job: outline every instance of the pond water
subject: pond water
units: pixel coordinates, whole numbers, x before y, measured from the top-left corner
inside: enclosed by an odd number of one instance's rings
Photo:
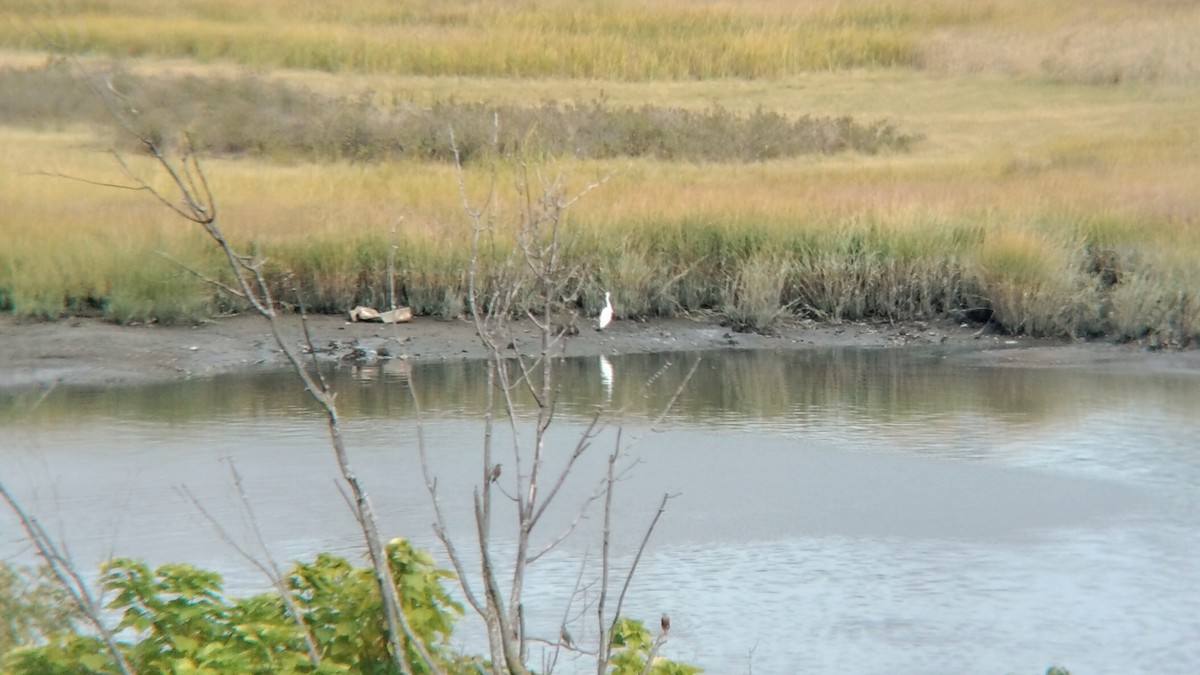
[[[617,493],[616,569],[622,576],[664,493],[673,494],[630,588],[625,613],[655,626],[662,611],[672,615],[672,632],[663,654],[721,673],[853,672],[858,673],[1041,673],[1052,663],[1087,673],[1193,673],[1200,667],[1200,379],[1193,374],[1146,374],[980,366],[930,350],[840,350],[610,356],[562,361],[560,406],[548,449],[551,465],[560,466],[597,410],[609,411],[615,422],[598,433],[544,532],[543,542],[566,526],[601,474],[607,454],[620,445],[632,467]],[[75,560],[89,569],[110,554],[138,556],[153,563],[181,560],[222,571],[232,591],[262,590],[266,583],[213,529],[191,500],[199,501],[242,545],[253,547],[247,517],[230,478],[230,463],[241,473],[255,518],[274,557],[284,562],[327,550],[360,559],[359,536],[340,490],[324,424],[288,373],[262,373],[135,388],[71,389],[0,398],[0,477],[48,529],[68,541]],[[481,362],[462,362],[340,369],[333,374],[353,461],[371,493],[386,536],[404,536],[436,552],[432,507],[419,475],[415,406],[404,379],[409,376],[419,392],[425,440],[453,534],[471,542],[470,491],[479,481],[485,378]],[[566,544],[536,564],[526,596],[530,632],[555,640],[564,614],[581,644],[596,638],[593,624],[576,617],[595,592],[591,587],[565,609],[579,578],[596,579],[600,514],[593,513]],[[32,557],[10,512],[0,512],[0,558],[21,560]],[[659,416],[697,357],[699,366],[668,415]],[[465,648],[482,650],[478,627],[467,622],[459,638]],[[500,550],[511,546],[511,528],[496,527]],[[510,486],[515,466],[507,456],[500,484]]]

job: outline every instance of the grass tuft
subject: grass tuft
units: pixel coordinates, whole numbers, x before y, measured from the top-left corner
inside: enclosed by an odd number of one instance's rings
[[[778,255],[760,253],[740,264],[735,276],[729,280],[724,303],[721,310],[723,318],[737,331],[769,333],[777,320],[789,310],[788,306],[780,303],[792,266],[791,261]]]

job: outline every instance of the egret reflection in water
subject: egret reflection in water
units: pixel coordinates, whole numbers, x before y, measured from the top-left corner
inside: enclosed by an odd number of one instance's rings
[[[603,354],[599,356],[599,362],[601,382],[605,392],[606,401],[611,401],[613,392],[614,370],[611,361]]]

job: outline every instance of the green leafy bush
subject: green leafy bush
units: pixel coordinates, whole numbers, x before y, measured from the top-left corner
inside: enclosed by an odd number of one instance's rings
[[[79,616],[70,600],[58,584],[48,577],[44,568],[33,569],[0,562],[0,669],[4,666],[4,654],[13,648],[44,643],[54,633],[71,629]]]
[[[292,617],[277,594],[260,594],[242,598],[226,597],[220,574],[179,563],[168,563],[153,569],[137,559],[117,558],[103,565],[100,584],[105,593],[114,597],[106,607],[121,616],[116,630],[124,656],[137,672],[252,673],[338,673],[381,675],[396,672],[390,656],[378,591],[371,568],[354,566],[342,558],[322,552],[314,561],[295,564],[284,578],[300,617]],[[435,567],[429,554],[415,549],[405,540],[395,539],[386,547],[405,613],[415,633],[447,672],[463,672],[468,661],[448,648],[448,640],[462,608],[451,599],[439,583],[452,575]],[[49,635],[45,644],[16,647],[5,656],[3,666],[14,675],[48,675],[90,672],[118,672],[101,640],[68,627]],[[309,657],[306,632],[314,646],[320,663]],[[426,672],[411,653],[408,661],[414,672]]]
[[[610,661],[612,675],[639,675],[644,672],[646,661],[653,651],[654,637],[641,621],[627,618],[621,618],[615,623],[610,642],[614,648]],[[654,657],[649,671],[650,675],[693,675],[703,672],[700,668],[687,664],[668,660],[661,657]]]

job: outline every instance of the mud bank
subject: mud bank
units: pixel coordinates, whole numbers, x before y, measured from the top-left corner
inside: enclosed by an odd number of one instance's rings
[[[707,317],[615,322],[603,333],[588,327],[564,340],[563,353],[568,356],[676,351],[853,347],[888,348],[923,346],[942,350],[946,357],[991,365],[1157,370],[1200,375],[1200,351],[1152,352],[1138,346],[1095,342],[1044,340],[998,335],[973,327],[947,323],[848,323],[832,325],[803,322],[783,323],[775,335],[736,333]],[[117,326],[98,319],[78,318],[36,323],[0,314],[0,389],[72,385],[134,384],[206,376],[241,370],[275,368],[285,363],[264,320],[253,315],[217,318],[200,326]],[[369,358],[403,358],[415,360],[480,359],[486,354],[471,322],[421,318],[406,324],[349,323],[342,317],[321,316],[310,319],[309,328],[319,359],[351,361],[365,352]],[[536,350],[536,327],[521,321],[516,324],[515,348],[529,354]],[[299,319],[286,318],[282,322],[287,341],[301,349],[306,345]]]

